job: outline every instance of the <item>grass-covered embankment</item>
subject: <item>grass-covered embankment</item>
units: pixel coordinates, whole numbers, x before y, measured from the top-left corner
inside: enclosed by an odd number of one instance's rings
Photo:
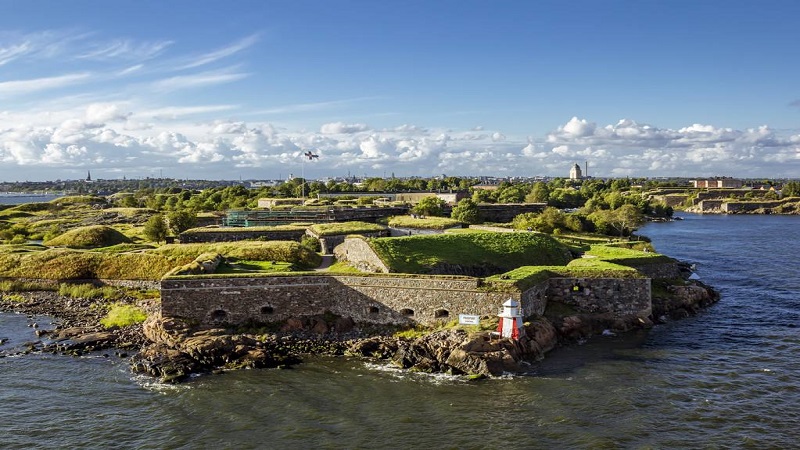
[[[536,233],[498,233],[486,232],[480,233],[423,235],[398,238],[386,238],[370,239],[369,244],[393,272],[410,273],[428,273],[432,267],[442,264],[458,265],[463,267],[476,266],[489,266],[507,270],[522,266],[543,265],[565,265],[571,260],[570,255],[566,248],[549,236]]]
[[[491,290],[512,291],[523,291],[552,277],[597,278],[640,278],[645,276],[635,268],[642,265],[672,262],[671,258],[659,254],[605,245],[594,245],[585,252],[586,257],[572,260],[565,266],[528,266],[520,267],[505,273],[486,278],[486,287]]]
[[[388,219],[388,226],[396,228],[405,228],[424,229],[441,230],[463,226],[460,221],[449,218],[432,216],[423,218],[408,216],[394,216]]]
[[[110,246],[120,244],[130,243],[130,240],[123,234],[112,227],[101,225],[94,225],[75,228],[68,231],[58,236],[43,242],[44,245],[52,247],[58,246],[72,248],[97,248]]]
[[[351,221],[349,222],[344,222],[324,224],[316,224],[309,227],[310,231],[314,233],[318,236],[325,236],[344,235],[370,233],[385,231],[387,227],[372,223],[357,221]]]
[[[321,258],[318,254],[295,242],[272,241],[262,242],[245,241],[226,243],[169,245],[162,246],[156,249],[118,252],[101,249],[94,251],[67,249],[62,248],[54,249],[27,248],[23,249],[10,245],[0,251],[0,277],[31,279],[73,280],[78,279],[110,279],[157,280],[173,269],[190,263],[202,254],[212,252],[227,257],[250,261],[270,261],[283,262],[298,268],[311,268],[319,265]]]

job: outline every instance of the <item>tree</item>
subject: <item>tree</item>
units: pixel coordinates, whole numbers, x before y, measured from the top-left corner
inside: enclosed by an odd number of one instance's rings
[[[164,241],[167,235],[168,231],[163,214],[156,214],[151,216],[145,224],[143,232],[145,237],[151,241],[156,242]]]
[[[626,204],[612,211],[608,217],[609,223],[619,234],[621,236],[623,236],[625,231],[630,230],[632,231],[644,223],[644,217],[638,208],[634,205]]]
[[[525,190],[525,186],[519,184],[514,185],[502,185],[498,190],[498,203],[520,203],[524,201],[526,194]]]
[[[549,199],[550,191],[546,184],[542,182],[535,183],[531,192],[525,197],[525,201],[531,203],[547,203]]]
[[[459,201],[459,203],[452,209],[451,218],[464,223],[473,224],[480,222],[479,212],[477,204],[469,198],[466,198]]]
[[[167,219],[169,230],[176,234],[180,233],[195,226],[197,222],[197,217],[193,212],[187,211],[175,211],[167,214]]]
[[[447,204],[443,200],[437,197],[433,196],[423,197],[412,210],[415,214],[434,216],[441,216],[443,207]]]

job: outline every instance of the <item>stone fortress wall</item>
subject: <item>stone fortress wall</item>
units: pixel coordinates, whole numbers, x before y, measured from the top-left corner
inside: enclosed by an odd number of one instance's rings
[[[319,273],[299,274],[274,274],[269,276],[168,278],[161,281],[162,315],[188,318],[203,323],[279,322],[292,317],[323,314],[327,312],[350,317],[359,322],[390,324],[413,323],[431,324],[454,319],[460,314],[493,316],[498,313],[503,302],[511,298],[519,302],[524,316],[543,315],[548,301],[558,302],[573,308],[577,313],[609,315],[614,318],[647,317],[651,314],[651,278],[552,278],[519,293],[496,292],[481,288],[481,278],[466,277],[389,274],[389,269],[362,237],[352,236],[334,248],[335,257],[371,274],[360,275]],[[676,263],[650,265],[643,271],[646,277],[671,278],[680,274]]]
[[[204,324],[258,322],[278,322],[292,317],[322,314],[328,311],[341,316],[349,316],[359,322],[390,324],[415,323],[429,324],[455,319],[460,314],[495,316],[504,301],[512,298],[520,302],[524,316],[542,315],[549,301],[557,301],[570,306],[579,313],[596,314],[609,314],[614,317],[648,317],[651,309],[650,279],[617,279],[553,278],[520,293],[494,292],[480,289],[480,279],[465,277],[457,278],[437,276],[308,274],[252,277],[167,278],[161,281],[162,315],[188,318]]]

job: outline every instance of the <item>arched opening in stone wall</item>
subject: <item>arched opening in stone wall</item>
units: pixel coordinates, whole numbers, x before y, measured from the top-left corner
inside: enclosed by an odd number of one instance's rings
[[[400,312],[403,316],[410,317],[414,316],[414,310],[407,308],[403,308],[405,309],[401,309]]]
[[[434,316],[437,319],[444,319],[448,318],[450,314],[448,310],[442,309],[435,311]]]
[[[370,306],[369,309],[369,314],[378,314],[380,311],[380,309],[376,306]]]
[[[216,323],[224,322],[226,321],[228,314],[226,311],[219,309],[218,310],[214,310],[210,315],[210,320],[213,322],[218,322]]]
[[[267,306],[262,306],[260,309],[260,313],[263,315],[270,315],[274,313],[274,309],[272,306],[266,305]]]

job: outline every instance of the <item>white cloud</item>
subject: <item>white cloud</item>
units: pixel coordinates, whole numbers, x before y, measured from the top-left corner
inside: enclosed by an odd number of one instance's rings
[[[246,78],[250,74],[213,71],[194,74],[177,76],[156,81],[152,83],[151,87],[157,91],[165,91],[165,92],[204,87],[234,82]]]
[[[172,41],[145,42],[138,43],[128,39],[120,39],[105,43],[93,44],[89,50],[77,56],[79,59],[103,60],[123,59],[128,60],[144,60],[153,58],[157,56],[166,48],[172,44]]]
[[[611,125],[597,126],[586,120],[573,119],[542,137],[522,138],[506,135],[500,131],[448,130],[402,125],[375,130],[362,123],[328,122],[308,130],[287,128],[268,123],[236,120],[204,119],[239,108],[235,105],[165,106],[146,109],[132,102],[90,102],[78,107],[68,102],[66,108],[45,113],[0,111],[0,179],[27,178],[50,170],[83,169],[99,164],[111,173],[124,174],[136,170],[148,172],[157,167],[184,177],[233,178],[239,175],[266,178],[300,172],[302,151],[311,149],[321,157],[315,164],[305,164],[306,175],[314,177],[342,175],[349,173],[380,175],[385,169],[403,175],[542,175],[567,176],[570,165],[588,160],[592,176],[796,176],[800,167],[800,134],[784,136],[766,126],[742,130],[699,124],[670,130],[625,119]]]
[[[98,123],[102,124],[107,122],[125,120],[132,114],[128,112],[123,112],[117,104],[107,103],[96,103],[88,106],[86,112],[86,120],[91,123]]]
[[[235,54],[255,44],[258,40],[258,35],[254,34],[246,37],[231,45],[196,57],[190,62],[178,68],[180,70],[197,67],[211,63]]]
[[[87,81],[90,77],[90,73],[74,73],[64,75],[31,79],[0,82],[0,95],[19,95],[46,90],[59,88]]]
[[[321,126],[320,132],[324,134],[351,134],[365,131],[370,129],[367,125],[362,123],[347,124],[342,122],[334,122],[330,123],[326,123]]]

